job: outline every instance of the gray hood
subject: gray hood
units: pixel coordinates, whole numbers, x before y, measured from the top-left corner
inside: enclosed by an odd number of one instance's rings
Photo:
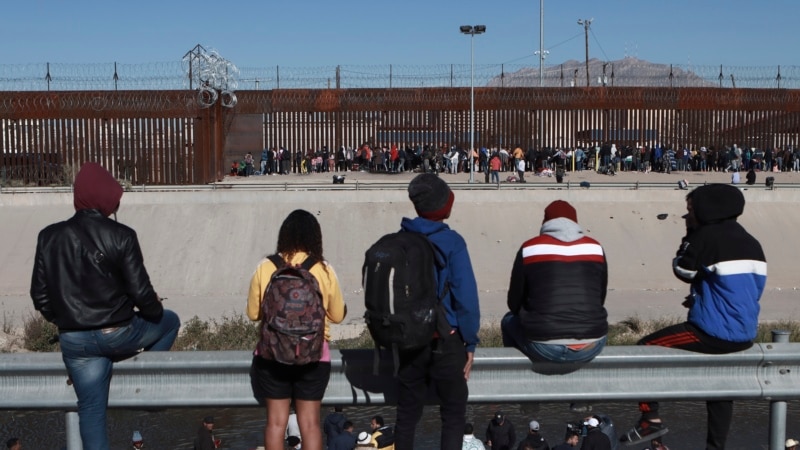
[[[572,242],[584,237],[584,232],[579,224],[567,218],[556,218],[543,223],[540,229],[540,234],[546,234],[563,242]]]

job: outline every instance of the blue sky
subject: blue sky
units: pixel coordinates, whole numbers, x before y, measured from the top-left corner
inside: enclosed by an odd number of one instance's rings
[[[486,24],[487,33],[474,37],[475,64],[526,64],[537,67],[540,42],[539,0],[338,0],[263,0],[259,1],[153,0],[124,1],[110,0],[25,0],[4,3],[0,23],[3,64],[53,63],[152,63],[178,60],[198,43],[213,50],[240,67],[312,67],[342,65],[408,65],[469,64],[470,38],[459,33],[459,25]],[[589,39],[590,57],[611,61],[631,56],[657,63],[739,66],[798,66],[800,0],[544,0],[544,48],[549,52],[545,65],[584,59],[584,27],[576,23],[578,19],[593,19]]]

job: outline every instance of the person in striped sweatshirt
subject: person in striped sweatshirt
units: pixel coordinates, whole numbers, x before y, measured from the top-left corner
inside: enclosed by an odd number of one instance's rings
[[[607,291],[608,269],[604,250],[598,241],[586,235],[577,221],[577,211],[567,201],[555,200],[546,207],[540,234],[524,242],[517,253],[512,268],[507,300],[509,311],[500,322],[504,346],[517,348],[535,362],[586,363],[598,355],[606,343],[608,327],[607,312],[604,306]]]

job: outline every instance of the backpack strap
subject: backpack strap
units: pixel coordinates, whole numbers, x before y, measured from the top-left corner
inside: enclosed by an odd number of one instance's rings
[[[273,254],[266,257],[279,269],[287,264],[285,261],[280,255],[276,254]]]
[[[279,254],[273,254],[266,257],[279,269],[288,264]],[[308,271],[318,262],[316,258],[309,256],[299,265],[304,269]]]
[[[318,262],[317,259],[311,256],[308,256],[301,264],[302,268],[308,271]]]

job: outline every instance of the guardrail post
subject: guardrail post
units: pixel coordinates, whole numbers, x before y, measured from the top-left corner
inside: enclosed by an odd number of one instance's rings
[[[783,401],[770,401],[770,450],[780,450],[784,449],[786,429],[787,402]],[[790,332],[785,330],[772,330],[772,341],[776,343],[789,343]]]
[[[83,448],[79,427],[79,418],[77,412],[73,411],[69,411],[65,413],[66,437],[66,450],[82,450]]]

